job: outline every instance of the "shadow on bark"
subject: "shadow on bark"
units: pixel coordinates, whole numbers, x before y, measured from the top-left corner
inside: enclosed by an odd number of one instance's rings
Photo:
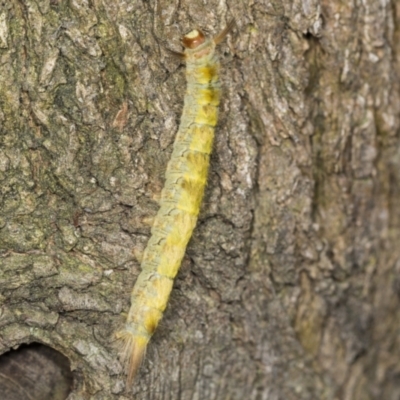
[[[2,400],[62,400],[66,399],[72,388],[73,378],[69,360],[63,355],[57,351],[47,346],[37,343],[33,343],[29,345],[22,345],[16,350],[12,350],[4,354],[0,358],[0,396]]]

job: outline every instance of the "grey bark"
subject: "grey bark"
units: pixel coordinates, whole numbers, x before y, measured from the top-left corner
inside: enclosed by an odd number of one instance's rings
[[[86,399],[398,399],[400,395],[399,297],[400,293],[400,241],[399,38],[400,9],[396,0],[312,1],[160,1],[158,7],[153,1],[51,0],[13,0],[0,4],[0,112],[1,134],[0,163],[0,288],[1,294],[0,353],[30,342],[44,343],[68,357],[75,379],[69,400]],[[139,272],[139,255],[150,235],[149,221],[155,214],[164,172],[178,124],[185,87],[184,68],[165,48],[180,50],[179,37],[197,25],[211,35],[217,33],[234,16],[238,27],[221,47],[223,97],[208,187],[198,226],[191,241],[162,323],[153,339],[133,391],[127,393],[113,337],[129,307],[129,294]]]

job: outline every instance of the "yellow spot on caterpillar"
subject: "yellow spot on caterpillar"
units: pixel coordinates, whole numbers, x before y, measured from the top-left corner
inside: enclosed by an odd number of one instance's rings
[[[219,90],[211,89],[200,89],[198,92],[198,99],[197,97],[198,104],[202,104],[209,105],[218,106],[220,101],[220,92]]]
[[[200,124],[215,126],[217,122],[218,111],[217,107],[210,105],[202,105],[199,109],[197,114],[195,118],[195,123]]]
[[[187,138],[189,149],[192,151],[196,151],[201,152],[206,154],[210,154],[212,149],[213,142],[214,136],[214,126],[200,126],[196,124],[192,124],[189,128],[187,132],[188,140]]]
[[[214,137],[214,128],[217,122],[220,93],[218,80],[219,74],[219,65],[215,52],[215,47],[226,35],[234,24],[230,23],[214,40],[206,39],[200,30],[195,30],[186,35],[183,40],[185,48],[184,56],[187,66],[187,88],[181,122],[174,144],[172,155],[167,167],[165,184],[161,194],[160,207],[151,230],[152,234],[143,255],[141,264],[142,270],[137,279],[131,295],[131,305],[124,329],[115,335],[122,344],[120,348],[121,360],[125,365],[128,378],[128,386],[132,383],[144,357],[147,345],[158,324],[167,305],[173,285],[173,281],[179,269],[198,217],[207,179],[210,155]]]
[[[198,72],[197,76],[199,83],[208,83],[214,81],[218,79],[218,67],[215,65],[208,65],[204,67],[199,69]]]

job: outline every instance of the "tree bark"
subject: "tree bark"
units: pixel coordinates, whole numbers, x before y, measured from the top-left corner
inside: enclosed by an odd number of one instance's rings
[[[11,0],[0,5],[0,111],[1,137],[0,160],[0,285],[2,309],[0,320],[0,353],[34,342],[45,344],[67,356],[75,379],[68,399],[339,399],[399,399],[400,240],[399,39],[400,8],[396,1],[263,0],[230,2],[211,0],[202,3],[189,1]],[[199,220],[161,325],[154,336],[132,392],[126,390],[113,335],[124,322],[132,287],[138,274],[140,254],[149,239],[151,218],[155,215],[167,163],[179,121],[185,87],[184,67],[167,49],[180,51],[180,36],[195,27],[203,28],[209,36],[218,33],[233,16],[237,26],[227,42],[220,45],[222,101],[208,185]]]

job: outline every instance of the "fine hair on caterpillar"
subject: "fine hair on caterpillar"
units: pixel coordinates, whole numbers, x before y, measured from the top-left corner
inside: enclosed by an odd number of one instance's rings
[[[179,269],[198,217],[207,179],[210,159],[218,116],[218,108],[220,100],[219,63],[215,49],[217,44],[221,43],[234,25],[233,19],[225,29],[213,38],[209,39],[198,29],[193,30],[184,36],[182,42],[185,49],[183,53],[179,53],[185,61],[187,85],[180,125],[174,142],[172,154],[167,166],[164,186],[161,193],[160,207],[154,219],[150,238],[144,252],[141,263],[141,271],[133,288],[131,296],[131,305],[124,328],[115,335],[120,343],[120,358],[125,367],[128,387],[131,385],[145,355],[147,346],[163,315],[173,286],[174,279]]]

